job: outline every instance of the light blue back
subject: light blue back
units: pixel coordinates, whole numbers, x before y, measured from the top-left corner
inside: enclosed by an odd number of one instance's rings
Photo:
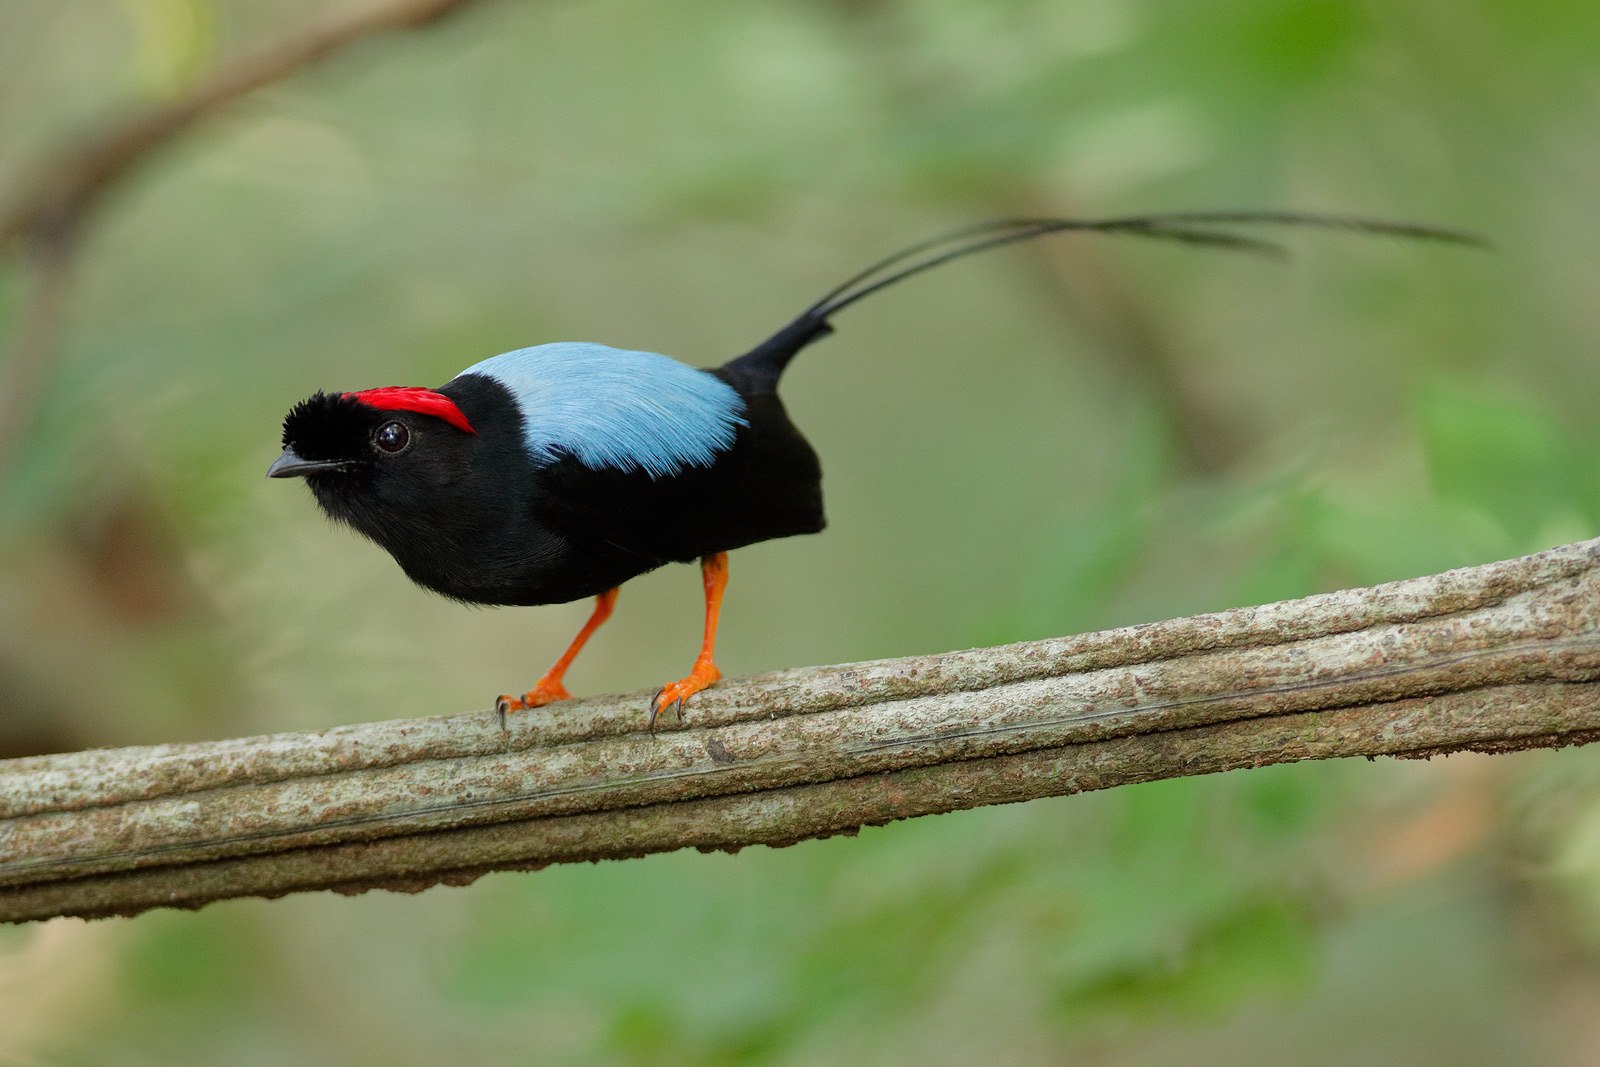
[[[663,355],[581,342],[561,342],[541,345],[493,356],[461,372],[494,378],[510,391],[523,409],[525,445],[537,461],[551,461],[563,450],[593,469],[641,470],[656,478],[688,468],[709,466],[718,454],[732,445],[738,426],[745,425],[743,401],[733,388],[718,378]]]

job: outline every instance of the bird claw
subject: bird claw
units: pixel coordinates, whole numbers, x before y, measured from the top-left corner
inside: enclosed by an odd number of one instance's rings
[[[571,695],[560,681],[542,678],[534,687],[519,697],[508,694],[501,694],[496,700],[496,709],[503,723],[508,712],[537,708],[558,700],[571,699]]]
[[[657,689],[652,699],[647,724],[647,730],[653,737],[655,733],[655,727],[658,716],[665,711],[670,709],[674,710],[680,722],[682,721],[682,699],[675,700],[668,704],[663,704],[662,697],[667,687],[663,687]]]
[[[495,708],[498,715],[501,733],[507,732],[506,722],[508,713],[519,710],[533,709],[558,700],[570,699],[572,697],[559,680],[552,681],[542,678],[533,688],[519,697],[508,694],[503,694],[496,698]]]
[[[657,718],[669,710],[674,711],[681,723],[684,709],[687,700],[713,684],[721,678],[720,670],[710,661],[698,661],[686,678],[668,684],[657,690],[651,702],[651,709],[647,727],[650,733],[654,735]]]
[[[502,694],[495,700],[495,710],[497,714],[500,732],[504,734],[508,733],[507,722],[507,713],[523,708],[520,700],[508,694]]]

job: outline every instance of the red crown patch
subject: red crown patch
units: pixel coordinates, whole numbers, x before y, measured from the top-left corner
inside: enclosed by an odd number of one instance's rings
[[[469,434],[475,434],[475,430],[455,402],[445,395],[425,388],[392,386],[345,393],[344,396],[379,410],[403,410],[436,417]]]

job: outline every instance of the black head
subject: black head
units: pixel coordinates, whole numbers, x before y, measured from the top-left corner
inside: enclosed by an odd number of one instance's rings
[[[361,404],[348,393],[328,393],[320,391],[293,407],[284,419],[282,441],[284,452],[268,469],[268,477],[304,477],[309,479],[335,473],[352,473],[376,460],[374,434],[386,414]]]
[[[537,547],[537,534],[527,529],[538,479],[523,441],[520,413],[504,389],[485,379],[465,375],[440,391],[394,387],[354,393],[317,393],[292,408],[283,424],[283,454],[268,468],[268,477],[303,477],[328,517],[349,525],[387,550],[416,582],[459,599],[501,603],[484,584],[505,583],[512,546],[523,556]]]
[[[303,477],[330,518],[351,524],[383,544],[387,527],[425,520],[452,483],[469,473],[477,453],[477,432],[453,400],[429,389],[387,388],[355,393],[317,393],[293,407],[283,422],[283,454],[268,468],[268,477]]]
[[[415,444],[413,413],[381,409],[362,402],[356,394],[319,392],[293,407],[283,422],[283,454],[268,468],[268,477],[303,477],[312,485],[353,485],[368,482],[383,468],[411,452]]]

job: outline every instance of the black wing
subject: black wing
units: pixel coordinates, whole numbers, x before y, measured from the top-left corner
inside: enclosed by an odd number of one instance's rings
[[[739,375],[717,370],[708,372],[732,384],[744,400],[747,425],[738,429],[733,443],[708,466],[685,468],[671,475],[653,478],[644,472],[591,468],[568,454],[541,470],[540,519],[594,560],[595,593],[668,562],[689,562],[705,555],[780,537],[819,532],[824,526],[820,464],[813,449],[790,420],[778,396],[771,389],[751,388]]]

